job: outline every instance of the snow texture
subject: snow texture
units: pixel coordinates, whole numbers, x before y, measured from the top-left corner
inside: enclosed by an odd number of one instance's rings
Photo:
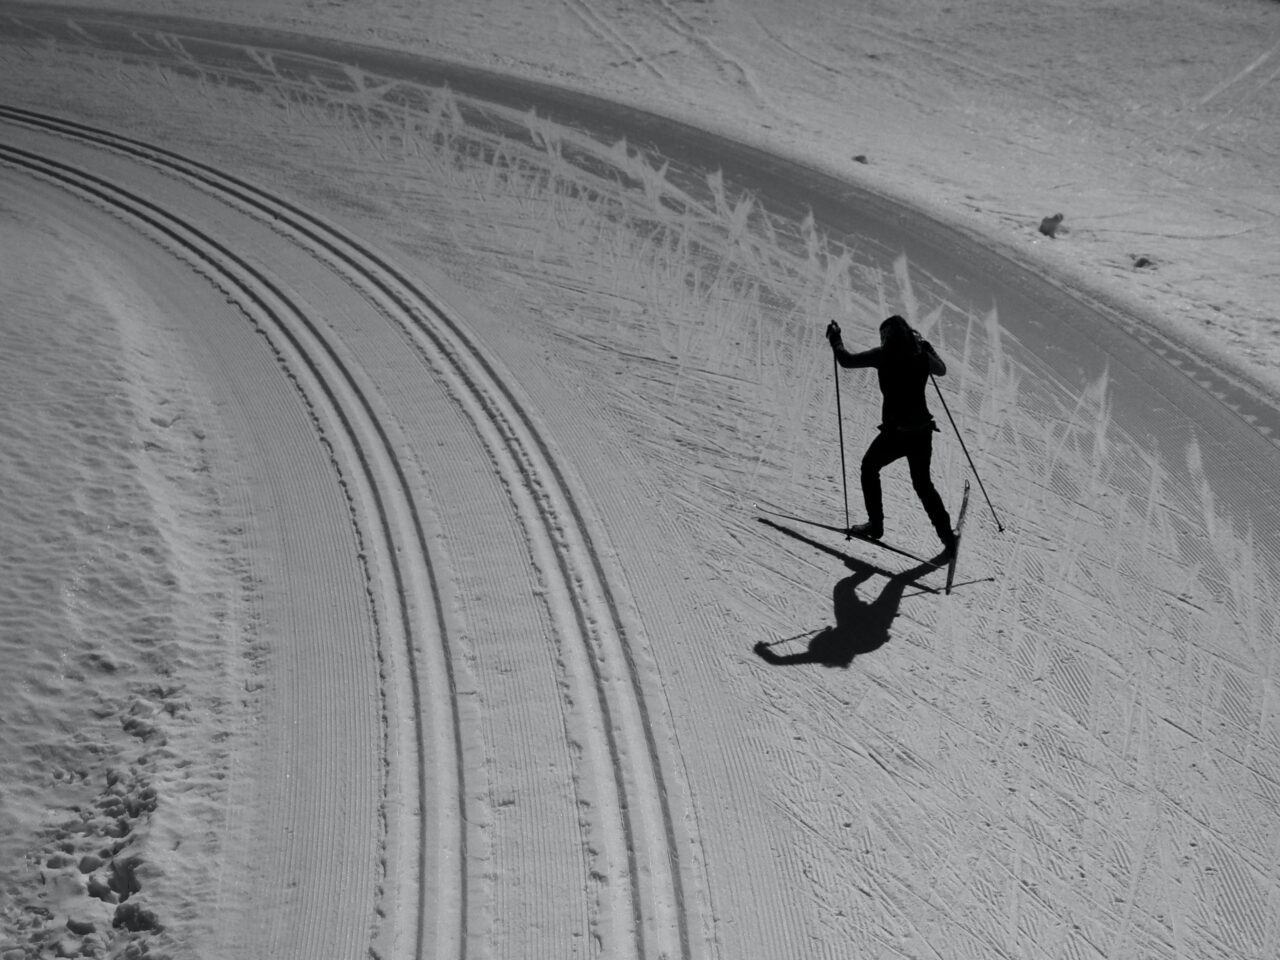
[[[0,334],[0,956],[219,957],[1275,957],[1280,950],[1280,727],[1276,718],[1277,448],[1266,427],[1280,354],[1275,308],[1279,9],[1274,3],[1036,4],[656,2],[261,4],[227,0],[218,19],[470,63],[613,97],[777,152],[937,218],[926,244],[961,235],[979,280],[963,279],[875,234],[836,228],[836,211],[789,206],[785,188],[744,191],[733,176],[479,97],[245,40],[208,42],[188,23],[136,20],[124,54],[103,11],[157,12],[151,5],[1,6],[0,97]],[[948,360],[942,391],[1002,521],[974,485],[955,593],[904,557],[755,510],[756,503],[841,525],[843,468],[858,520],[857,459],[878,421],[873,377],[842,374],[847,464],[839,454],[826,319],[865,344],[887,313],[905,314]],[[900,464],[885,475],[889,541],[933,553],[933,535]],[[947,425],[935,441],[934,476],[953,510],[971,466]],[[1100,310],[1090,322],[1022,317],[1018,298]],[[1235,390],[1265,412],[1252,426],[1220,402]],[[210,18],[205,5],[175,0],[162,13]]]

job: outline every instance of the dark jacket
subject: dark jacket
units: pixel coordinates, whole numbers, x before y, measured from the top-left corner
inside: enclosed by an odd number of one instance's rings
[[[891,347],[883,346],[853,354],[840,347],[835,352],[838,363],[845,368],[871,367],[876,369],[883,398],[881,430],[915,431],[938,429],[926,403],[925,390],[930,374],[945,375],[946,366],[928,341],[922,340],[905,345],[895,344]]]

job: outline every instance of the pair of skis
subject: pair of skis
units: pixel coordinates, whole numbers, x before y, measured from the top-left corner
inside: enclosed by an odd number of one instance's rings
[[[758,506],[760,512],[776,518],[804,524],[842,534],[848,539],[858,539],[890,552],[909,559],[919,564],[940,567],[945,561],[946,569],[945,593],[949,595],[952,590],[960,546],[970,493],[970,484],[967,478],[964,485],[961,503],[955,528],[955,541],[949,555],[942,559],[933,560],[923,558],[912,552],[880,540],[860,536],[849,529],[826,523],[805,518]]]

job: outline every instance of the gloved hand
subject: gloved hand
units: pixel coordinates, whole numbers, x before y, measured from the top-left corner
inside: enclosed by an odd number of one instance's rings
[[[826,331],[826,337],[833,350],[839,350],[843,347],[840,329],[834,321],[830,321]]]

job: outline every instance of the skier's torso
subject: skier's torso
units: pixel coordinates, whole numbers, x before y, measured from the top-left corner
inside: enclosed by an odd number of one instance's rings
[[[842,365],[850,367],[875,367],[882,396],[882,430],[935,430],[936,426],[926,402],[926,388],[930,373],[937,366],[939,374],[946,369],[927,342],[922,342],[920,349],[911,353],[891,352],[880,346],[857,354],[846,354],[841,360]]]
[[[876,368],[879,385],[883,395],[881,429],[913,430],[920,429],[932,430],[936,426],[927,405],[925,389],[928,381],[929,367],[927,355],[922,350],[914,356],[892,357],[880,347],[882,356]]]

